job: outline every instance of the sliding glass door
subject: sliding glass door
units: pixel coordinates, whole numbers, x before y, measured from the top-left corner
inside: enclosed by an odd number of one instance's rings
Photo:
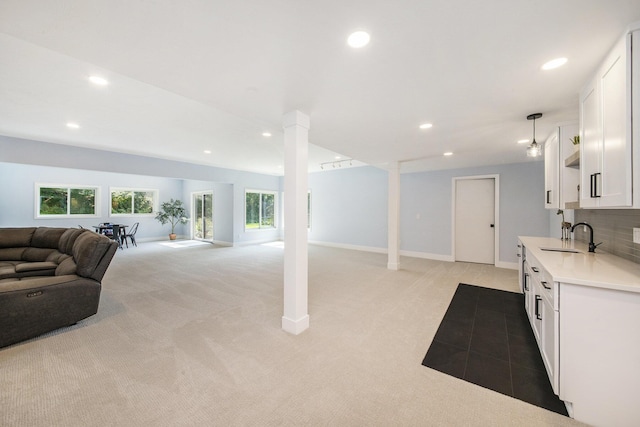
[[[213,192],[202,192],[200,193],[193,193],[193,198],[192,231],[194,239],[213,242]]]

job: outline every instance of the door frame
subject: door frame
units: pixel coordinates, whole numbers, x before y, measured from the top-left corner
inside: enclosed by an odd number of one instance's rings
[[[212,201],[212,214],[211,219],[213,225],[214,213],[214,202],[213,197],[214,193],[213,190],[204,190],[202,191],[195,191],[191,193],[191,217],[190,224],[191,222],[190,231],[190,238],[193,240],[197,240],[203,242],[213,243],[215,236],[212,229],[212,236],[211,240],[207,239],[196,238],[194,230],[195,226],[195,220],[196,216],[195,207],[195,197],[198,195],[211,195]]]
[[[456,238],[456,199],[457,183],[458,181],[467,180],[492,179],[494,180],[494,214],[495,218],[494,243],[494,265],[496,266],[500,263],[499,256],[499,238],[500,234],[499,205],[500,200],[499,189],[499,174],[491,174],[487,175],[478,175],[472,176],[452,177],[452,201],[451,222],[452,226],[451,243],[452,250],[451,255],[454,263],[456,259],[455,236]]]

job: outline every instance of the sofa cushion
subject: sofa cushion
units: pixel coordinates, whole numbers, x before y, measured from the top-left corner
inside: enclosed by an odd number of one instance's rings
[[[83,229],[78,229],[70,228],[65,231],[61,236],[58,243],[57,248],[59,252],[70,255],[72,254],[73,245],[75,242],[76,238],[85,232],[90,232],[89,230]]]
[[[0,247],[7,248],[22,247],[26,247],[30,246],[32,237],[37,227],[29,227],[27,228],[0,228]]]
[[[0,261],[18,261],[22,260],[23,253],[28,247],[16,247],[14,248],[0,248]]]
[[[46,261],[54,262],[57,264],[59,264],[66,259],[71,257],[72,256],[58,251],[54,251],[50,253],[46,259]]]
[[[72,254],[77,266],[77,274],[84,277],[91,277],[94,271],[111,246],[112,240],[102,235],[94,233],[84,233],[77,237],[73,246]]]
[[[30,245],[31,247],[40,248],[47,248],[58,249],[58,245],[61,237],[68,228],[63,228],[38,227],[33,234]]]
[[[46,261],[49,255],[56,251],[55,249],[47,248],[34,247],[30,247],[25,249],[22,255],[21,261],[35,262],[39,262]]]
[[[69,257],[61,262],[58,266],[55,271],[55,275],[58,276],[76,274],[77,270],[77,266],[73,258]]]

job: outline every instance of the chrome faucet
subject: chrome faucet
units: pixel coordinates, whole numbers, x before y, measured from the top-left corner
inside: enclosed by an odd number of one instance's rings
[[[582,225],[588,227],[590,231],[589,249],[587,250],[590,252],[595,253],[595,248],[603,242],[594,245],[594,234],[592,226],[584,222],[579,222],[581,223],[577,223],[571,228],[571,232],[573,233],[575,228],[580,225]]]

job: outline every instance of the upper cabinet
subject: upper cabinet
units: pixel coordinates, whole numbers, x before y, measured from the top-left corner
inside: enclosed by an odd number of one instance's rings
[[[635,65],[632,56],[632,44],[636,43],[640,47],[639,30],[632,34],[628,34],[619,41],[598,69],[596,74],[580,93],[580,166],[581,172],[580,207],[586,208],[609,207],[640,207],[640,200],[633,195],[632,172],[634,167],[633,150],[634,141],[639,146],[638,137],[634,137],[632,129],[632,103],[640,107],[636,89],[636,95],[632,97],[632,74],[638,75],[637,58]],[[640,55],[636,50],[634,56]]]
[[[574,123],[562,125],[555,128],[544,143],[545,173],[545,208],[550,209],[575,209],[578,205],[578,187],[580,180],[578,147],[573,145],[572,140],[578,133],[578,125]]]

